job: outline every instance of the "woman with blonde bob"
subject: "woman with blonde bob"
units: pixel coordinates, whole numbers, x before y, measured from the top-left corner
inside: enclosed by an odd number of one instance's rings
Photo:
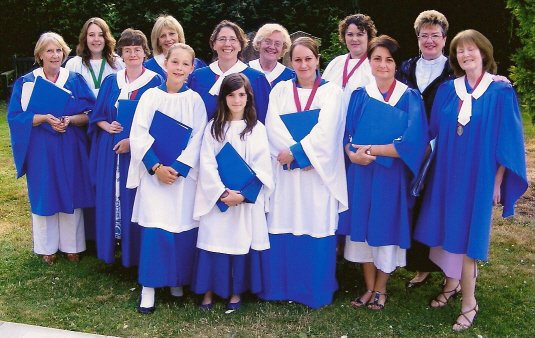
[[[156,20],[151,33],[151,44],[154,57],[148,60],[144,64],[145,67],[161,75],[165,79],[167,75],[167,70],[164,65],[165,59],[170,48],[172,46],[177,43],[185,43],[185,35],[181,25],[172,15],[162,14]],[[207,63],[195,57],[194,62],[194,69],[205,67]]]
[[[59,250],[66,253],[68,261],[79,261],[79,253],[85,250],[83,208],[94,206],[94,197],[89,177],[88,142],[84,127],[89,120],[87,113],[92,110],[95,103],[95,97],[81,75],[61,67],[71,50],[61,36],[52,32],[45,32],[40,37],[34,49],[35,61],[41,66],[16,80],[8,109],[7,118],[10,129],[12,147],[18,178],[26,174],[33,226],[34,248],[35,253],[42,256],[44,262],[51,264],[56,260],[56,252]],[[58,87],[67,90],[72,95],[63,111],[45,115],[27,109],[38,77],[48,80]]]
[[[79,42],[76,49],[77,56],[71,59],[66,63],[65,68],[78,73],[82,75],[95,95],[98,96],[99,89],[103,81],[107,76],[124,68],[124,65],[121,58],[114,53],[116,42],[106,22],[102,18],[94,17],[86,21],[82,28],[79,37]]]
[[[517,98],[512,86],[504,82],[494,82],[492,73],[496,73],[496,64],[493,58],[493,46],[487,38],[475,30],[465,30],[456,35],[450,46],[450,64],[457,78],[440,85],[433,104],[429,133],[431,139],[436,137],[435,156],[427,180],[427,186],[414,235],[415,239],[431,247],[430,257],[444,272],[447,278],[442,292],[436,299],[441,299],[444,305],[451,297],[451,290],[457,290],[459,284],[463,296],[460,314],[452,328],[455,332],[470,328],[479,310],[475,294],[477,271],[477,260],[487,261],[489,246],[493,205],[503,204],[503,217],[514,215],[514,204],[527,188],[526,167],[522,123]]]
[[[274,23],[269,23],[262,26],[258,31],[253,41],[253,48],[260,53],[259,59],[252,60],[248,63],[250,67],[264,73],[268,81],[272,87],[281,81],[285,81],[291,79],[295,73],[289,68],[277,61],[284,56],[289,49],[291,44],[291,40],[287,30],[282,25]]]

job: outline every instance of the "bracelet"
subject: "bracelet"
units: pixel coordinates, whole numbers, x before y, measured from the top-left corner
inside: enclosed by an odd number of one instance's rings
[[[163,167],[163,164],[160,163],[159,165],[154,171],[155,175],[157,172],[157,171]]]

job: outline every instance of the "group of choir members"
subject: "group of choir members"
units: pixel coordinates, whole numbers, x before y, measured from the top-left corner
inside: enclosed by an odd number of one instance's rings
[[[48,264],[55,262],[57,250],[66,253],[68,260],[78,261],[85,248],[83,209],[94,207],[96,235],[97,256],[109,264],[115,262],[116,240],[121,242],[122,264],[127,267],[138,266],[141,291],[138,312],[151,314],[155,309],[155,288],[169,287],[172,297],[182,297],[185,284],[195,293],[204,294],[200,309],[211,310],[216,296],[228,299],[227,309],[239,309],[243,292],[249,291],[266,300],[293,300],[315,309],[331,303],[338,286],[335,276],[337,247],[343,247],[345,259],[363,265],[365,292],[349,303],[356,308],[384,309],[387,298],[387,282],[394,269],[408,265],[419,274],[407,285],[415,288],[427,280],[431,271],[443,271],[446,278],[443,290],[430,304],[440,308],[462,291],[462,310],[452,330],[469,329],[479,309],[475,296],[476,260],[488,260],[492,206],[501,203],[504,217],[514,214],[514,204],[527,188],[522,124],[515,92],[505,77],[497,76],[491,43],[480,33],[472,29],[459,32],[450,44],[449,57],[444,54],[448,28],[446,17],[437,11],[424,11],[417,17],[414,27],[421,55],[401,63],[398,42],[385,35],[379,36],[371,17],[362,14],[350,15],[339,23],[339,38],[349,52],[332,60],[320,77],[318,44],[311,38],[298,38],[292,43],[286,29],[279,24],[263,24],[252,43],[261,56],[247,64],[240,60],[248,42],[242,28],[224,19],[215,28],[208,42],[217,59],[206,66],[185,43],[184,31],[176,19],[166,14],[157,19],[151,34],[153,58],[145,60],[150,53],[144,33],[127,28],[116,43],[103,19],[92,18],[83,25],[75,57],[62,66],[70,51],[60,35],[49,32],[41,35],[34,52],[39,68],[17,80],[7,114],[18,178],[27,175],[34,239],[34,250]],[[174,162],[164,165],[156,153],[150,128],[155,115],[161,113],[192,128],[188,144]],[[228,142],[256,174],[260,190],[232,190],[224,185],[218,171],[217,155]],[[72,98],[60,117],[27,110],[36,77],[42,77],[70,91]],[[317,113],[317,123],[300,140],[285,126],[284,115]],[[138,100],[129,137],[117,141],[115,136],[124,130],[116,117],[121,100]],[[288,51],[293,71],[277,61]],[[426,182],[422,190],[411,188],[423,176]]]

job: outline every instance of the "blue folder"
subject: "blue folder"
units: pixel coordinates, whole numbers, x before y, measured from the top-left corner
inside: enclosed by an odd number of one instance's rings
[[[114,135],[114,144],[118,143],[121,139],[129,138],[132,123],[135,111],[137,107],[139,100],[119,100],[118,105],[116,121],[120,123],[123,128],[121,132]]]
[[[351,144],[368,145],[380,145],[391,144],[395,140],[400,140],[408,126],[408,113],[402,110],[374,99],[371,99],[357,120],[356,128],[354,134],[351,139]],[[394,157],[376,156],[376,162],[390,168],[394,159]],[[356,149],[350,145],[349,149],[356,152]]]
[[[159,111],[156,111],[153,118],[149,131],[150,135],[154,138],[154,142],[151,147],[161,163],[166,166],[170,166],[180,155],[187,145],[191,136],[192,128],[166,115]]]
[[[412,185],[411,184],[411,189],[410,191],[412,196],[419,196],[421,191],[423,188],[426,181],[426,178],[434,159],[436,151],[436,145],[432,150],[428,157],[420,169],[420,170]]]
[[[218,170],[221,180],[225,187],[233,190],[242,191],[248,187],[250,194],[247,199],[254,204],[262,186],[262,184],[256,176],[256,174],[234,148],[231,144],[227,142],[216,156],[216,160],[218,165]],[[226,204],[220,201],[216,203],[221,212],[225,212],[228,208]]]
[[[59,87],[50,81],[47,80],[40,76],[37,76],[35,82],[34,87],[28,104],[27,111],[30,111],[36,114],[41,114],[45,115],[50,114],[58,118],[63,116],[66,107],[70,99],[74,97],[72,95],[68,90]],[[45,122],[39,125],[39,126],[43,127],[53,133],[56,133],[49,124]]]
[[[320,109],[313,109],[315,110],[310,110],[287,114],[281,115],[280,116],[281,119],[290,133],[293,139],[297,142],[299,142],[310,133],[313,128],[317,123],[319,118]],[[290,169],[300,168],[295,160],[290,164]],[[287,170],[287,166],[285,164],[282,169]]]

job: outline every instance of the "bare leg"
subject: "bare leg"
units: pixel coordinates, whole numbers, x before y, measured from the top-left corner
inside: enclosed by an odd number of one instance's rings
[[[460,315],[457,319],[457,323],[453,327],[453,331],[461,331],[470,327],[479,309],[477,303],[475,296],[475,289],[477,274],[477,265],[475,260],[465,255],[463,261],[463,265],[461,281],[462,295],[463,293],[461,312],[465,315]]]
[[[430,273],[429,272],[425,272],[419,271],[417,273],[410,282],[411,283],[419,283],[423,281],[428,277]]]
[[[211,291],[207,291],[204,295],[203,302],[202,300],[202,305],[206,305],[212,303],[213,297],[213,292]]]
[[[377,277],[375,283],[374,289],[373,290],[385,295],[382,295],[378,298],[377,303],[379,305],[384,305],[386,301],[386,292],[387,283],[389,279],[390,275],[389,273],[386,273],[380,270],[377,270]],[[380,310],[383,307],[372,304],[369,304],[368,307],[374,309]]]
[[[431,307],[435,308],[442,307],[446,305],[450,298],[457,296],[457,295],[462,288],[459,280],[451,278],[446,278],[446,281],[443,287],[443,291],[433,300],[431,302]]]
[[[374,264],[375,263],[364,263],[362,264],[363,272],[367,291],[368,290],[370,290],[375,291],[376,277],[377,270]],[[362,303],[366,304],[371,300],[374,293],[367,292],[361,299]]]
[[[241,295],[239,294],[235,295],[232,295],[232,296],[229,301],[231,303],[236,303],[240,301],[241,297]]]

